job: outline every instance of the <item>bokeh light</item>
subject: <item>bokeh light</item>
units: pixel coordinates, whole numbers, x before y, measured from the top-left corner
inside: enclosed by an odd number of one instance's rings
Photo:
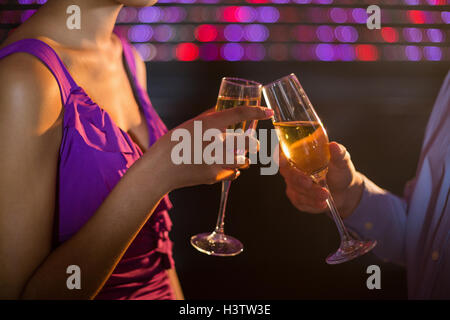
[[[176,50],[176,56],[178,60],[183,61],[193,61],[199,58],[199,49],[196,44],[190,43],[182,43],[177,45]]]
[[[442,57],[442,52],[441,48],[432,46],[428,46],[423,48],[425,58],[430,61],[440,61]]]
[[[397,31],[393,28],[389,27],[383,27],[381,30],[382,36],[384,40],[385,41],[390,43],[397,42],[399,38]]]
[[[409,61],[417,61],[421,60],[422,56],[422,54],[420,48],[416,46],[407,46],[405,49],[405,53]]]
[[[359,61],[374,61],[378,60],[379,56],[378,49],[373,45],[361,44],[363,45],[357,45],[356,48],[356,55]]]
[[[153,30],[151,26],[147,25],[134,25],[129,29],[128,34],[128,38],[133,42],[147,42],[152,38],[153,34]]]
[[[244,50],[242,46],[242,45],[235,43],[227,43],[222,46],[221,50],[221,54],[224,59],[230,61],[237,61],[242,59],[244,55]]]
[[[378,3],[353,0],[215,0],[159,0],[160,5],[148,7],[123,7],[117,18],[117,31],[128,38],[145,61],[215,61],[219,60],[234,61],[287,61],[291,60],[306,61],[432,61],[450,61],[449,34],[447,26],[450,22],[450,13],[447,8],[448,0],[382,0]],[[24,7],[20,10],[0,10],[0,26],[7,24],[9,28],[0,28],[0,39],[4,39],[10,31],[11,27],[24,22],[34,14],[36,4],[43,4],[47,0],[10,0]],[[366,25],[368,16],[366,9],[371,3],[382,6],[381,29],[369,30]],[[0,4],[11,3],[5,0],[0,0]]]
[[[211,25],[205,24],[206,25],[201,25],[197,27],[195,31],[195,35],[196,39],[202,42],[209,42],[214,41],[217,37],[218,33],[216,27]]]

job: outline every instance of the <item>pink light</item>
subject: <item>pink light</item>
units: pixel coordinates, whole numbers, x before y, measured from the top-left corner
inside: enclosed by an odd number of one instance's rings
[[[391,43],[399,41],[398,40],[398,35],[397,31],[393,28],[389,27],[383,27],[381,31],[383,39],[387,42]]]
[[[424,24],[425,22],[425,15],[423,11],[415,10],[409,10],[408,12],[407,10],[408,19],[409,17],[410,21],[416,24]]]

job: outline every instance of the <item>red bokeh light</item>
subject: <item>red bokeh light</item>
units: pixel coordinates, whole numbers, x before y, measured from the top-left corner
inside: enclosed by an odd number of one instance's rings
[[[228,6],[230,7],[226,7],[223,11],[223,19],[227,22],[238,22],[237,16],[237,12],[238,8],[237,6]]]
[[[430,4],[430,1],[427,2],[431,5],[444,5],[448,4],[445,2],[448,0],[434,0],[433,2],[432,0]]]
[[[423,11],[415,10],[410,10],[406,12],[410,20],[411,21],[416,24],[424,24],[425,22],[425,15]]]
[[[205,25],[201,25],[196,28],[195,32],[195,36],[199,41],[204,42],[210,42],[215,40],[218,34],[216,27],[206,24]]]
[[[180,43],[176,48],[176,56],[178,60],[183,61],[193,61],[199,58],[199,51],[198,46],[192,43]]]
[[[388,27],[383,27],[381,30],[381,32],[382,36],[385,41],[390,43],[397,42],[399,37],[398,38],[398,33],[394,28]]]
[[[357,45],[356,48],[356,53],[358,60],[365,61],[374,61],[378,60],[379,56],[377,48],[375,46],[371,45],[363,44],[365,45]]]
[[[248,3],[260,4],[267,3],[270,1],[268,0],[247,0]]]

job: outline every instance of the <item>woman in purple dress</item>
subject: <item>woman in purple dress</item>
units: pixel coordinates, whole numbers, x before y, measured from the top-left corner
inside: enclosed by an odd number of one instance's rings
[[[172,244],[167,235],[172,225],[168,214],[171,204],[167,196],[171,190],[191,185],[208,184],[237,177],[240,169],[248,165],[174,165],[170,156],[174,145],[166,128],[154,110],[147,95],[145,65],[129,44],[113,32],[117,15],[123,6],[150,6],[155,0],[50,0],[38,12],[12,33],[0,47],[0,147],[2,151],[0,179],[0,299],[183,299],[172,259]],[[261,107],[242,107],[219,112],[204,113],[195,119],[203,121],[203,128],[225,128],[230,124],[252,119],[267,119],[272,112]],[[81,29],[67,29],[67,8],[74,4],[81,8]],[[81,273],[81,289],[69,289],[67,283],[69,266],[78,266]],[[193,119],[178,127],[193,132]]]

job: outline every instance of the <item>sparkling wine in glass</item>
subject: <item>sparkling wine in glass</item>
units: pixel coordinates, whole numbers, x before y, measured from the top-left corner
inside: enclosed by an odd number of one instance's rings
[[[314,182],[329,190],[326,179],[330,157],[328,136],[320,119],[295,75],[291,74],[263,87],[263,93],[268,107],[274,110],[273,123],[283,152],[291,164],[304,173],[310,176]],[[368,252],[376,246],[376,240],[365,241],[353,238],[348,232],[339,214],[330,192],[326,201],[339,232],[341,240],[340,246],[336,252],[329,255],[326,259],[327,264],[337,264],[351,260]]]
[[[215,229],[212,233],[203,233],[191,237],[191,243],[196,249],[205,254],[217,256],[235,256],[243,251],[243,245],[239,240],[224,233],[224,222],[226,206],[231,183],[230,179],[222,182],[222,189],[218,217]],[[224,77],[222,80],[215,110],[220,111],[240,106],[260,106],[262,84],[245,79]],[[240,129],[245,133],[249,133],[250,130],[255,129],[258,121],[244,121],[228,127],[230,129],[236,130]],[[246,151],[237,149],[236,155],[245,155]]]

